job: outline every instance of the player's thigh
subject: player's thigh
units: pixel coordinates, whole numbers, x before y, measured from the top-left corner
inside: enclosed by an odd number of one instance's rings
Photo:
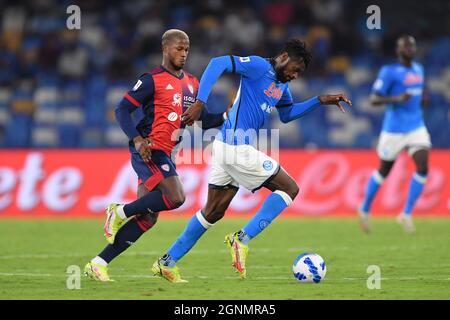
[[[221,159],[214,158],[213,154],[211,169],[208,178],[209,189],[210,188],[219,190],[231,187],[239,188],[239,185],[225,168],[225,165],[221,164]]]
[[[212,186],[210,185],[208,189],[207,203],[206,204],[202,211],[205,217],[208,222],[213,223],[219,220],[224,216],[225,212],[228,208],[232,200],[238,191],[238,188],[232,185],[230,185],[219,188],[216,186]]]
[[[147,189],[143,183],[140,183],[138,186],[137,193],[137,197],[138,199],[141,198],[150,192],[151,191]]]
[[[427,174],[428,166],[429,150],[432,146],[430,136],[426,128],[422,127],[408,134],[406,138],[408,146],[408,152],[412,157],[416,165],[417,171],[422,174]]]
[[[400,133],[394,133],[382,132],[380,135],[377,147],[377,153],[380,159],[384,161],[390,162],[394,162],[398,156],[401,151],[406,147],[405,135]]]
[[[144,185],[147,190],[152,190],[164,179],[164,175],[162,173],[158,164],[154,161],[152,155],[152,160],[148,163],[144,162],[140,155],[136,152],[131,152],[131,164],[139,179],[139,184]]]
[[[299,192],[299,188],[295,180],[281,167],[276,175],[269,181],[265,185],[266,188],[274,192],[278,190],[287,193],[293,201]]]
[[[174,207],[178,207],[183,204],[185,200],[185,196],[182,184],[180,178],[176,175],[170,176],[166,178],[159,183],[157,187],[160,190],[164,197],[167,197]]]
[[[228,174],[240,185],[244,186],[245,188],[254,192],[263,187],[279,173],[280,167],[276,161],[266,154],[248,145],[241,145],[239,146],[234,146],[235,162],[229,164],[225,164],[224,167]]]

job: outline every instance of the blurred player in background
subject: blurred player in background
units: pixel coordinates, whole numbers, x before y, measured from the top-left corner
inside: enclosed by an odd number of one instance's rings
[[[406,204],[401,214],[397,216],[397,222],[401,224],[407,233],[413,233],[415,229],[411,216],[414,205],[421,194],[427,179],[429,150],[431,146],[430,136],[424,124],[422,106],[428,106],[427,98],[424,92],[424,67],[413,60],[417,51],[416,42],[412,36],[404,35],[397,40],[396,51],[399,62],[383,66],[373,86],[373,92],[371,96],[371,102],[374,106],[387,105],[386,111],[378,144],[377,152],[381,162],[379,169],[373,173],[368,183],[364,201],[359,210],[360,223],[363,230],[368,233],[370,229],[369,213],[371,205],[381,185],[391,170],[397,157],[403,149],[407,149],[415,164],[416,170],[411,180]]]
[[[157,222],[159,211],[176,209],[184,203],[185,197],[183,190],[172,156],[175,146],[180,140],[177,130],[184,127],[181,121],[181,115],[194,102],[197,95],[198,85],[197,78],[183,70],[189,51],[189,38],[185,32],[176,29],[172,29],[165,32],[162,38],[163,57],[161,66],[140,76],[134,87],[126,93],[116,109],[116,117],[122,129],[129,138],[129,148],[131,155],[131,163],[139,179],[138,192],[138,200],[125,205],[119,204],[110,204],[106,210],[107,217],[104,229],[104,233],[109,243],[100,254],[85,266],[85,274],[93,279],[101,281],[110,281],[107,266],[116,257],[124,251]],[[200,118],[204,129],[220,126],[224,120],[224,115],[208,114],[205,109]],[[144,115],[136,127],[130,114],[142,106]]]
[[[252,136],[252,132],[258,132],[269,119],[271,113],[276,107],[282,122],[286,123],[299,118],[321,105],[336,105],[344,111],[339,102],[351,103],[343,94],[316,96],[304,102],[294,103],[288,87],[289,81],[296,79],[306,69],[312,58],[304,43],[298,39],[292,39],[286,43],[284,50],[275,58],[265,59],[258,56],[240,57],[231,55],[212,58],[201,79],[199,91],[195,104],[183,114],[183,121],[188,125],[199,119],[212,88],[224,71],[241,75],[240,86],[228,118],[222,127],[222,131],[217,135],[212,147],[212,171],[209,177],[208,197],[206,205],[193,216],[183,232],[167,253],[153,264],[153,274],[163,277],[172,282],[185,282],[181,277],[176,263],[188,252],[205,232],[224,216],[225,212],[236,194],[240,185],[253,192],[264,187],[272,191],[254,217],[240,231],[225,236],[225,241],[231,252],[232,265],[242,278],[246,278],[246,269],[245,265],[250,241],[266,228],[278,215],[292,203],[299,191],[297,184],[276,161],[253,146],[257,137]]]

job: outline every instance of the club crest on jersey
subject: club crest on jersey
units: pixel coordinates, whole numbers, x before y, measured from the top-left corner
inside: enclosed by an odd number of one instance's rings
[[[177,107],[181,107],[182,99],[182,98],[180,93],[175,93],[173,96],[173,100],[172,104],[174,107],[179,106]]]
[[[170,170],[170,168],[168,164],[163,164],[161,167],[161,169],[167,172],[171,171]]]
[[[188,88],[191,94],[194,94],[194,89],[192,84],[188,84]]]
[[[171,112],[168,116],[168,120],[172,122],[176,121],[178,118],[178,114],[175,112]]]
[[[263,162],[263,167],[266,171],[270,171],[273,167],[273,163],[269,160],[267,160]]]

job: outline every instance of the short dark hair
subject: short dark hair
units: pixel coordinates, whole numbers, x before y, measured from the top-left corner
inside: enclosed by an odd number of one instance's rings
[[[289,56],[290,57],[294,59],[301,59],[305,63],[305,67],[309,67],[308,66],[312,59],[312,53],[307,49],[306,44],[306,43],[298,38],[292,38],[285,43],[285,48],[284,46],[283,52],[287,52]]]

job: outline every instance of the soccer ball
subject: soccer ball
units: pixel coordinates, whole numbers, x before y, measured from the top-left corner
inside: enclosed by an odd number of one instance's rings
[[[318,283],[324,279],[326,272],[326,266],[325,262],[321,256],[317,254],[313,253],[303,253],[296,258],[292,267],[293,272],[294,276],[298,281],[306,283]]]

